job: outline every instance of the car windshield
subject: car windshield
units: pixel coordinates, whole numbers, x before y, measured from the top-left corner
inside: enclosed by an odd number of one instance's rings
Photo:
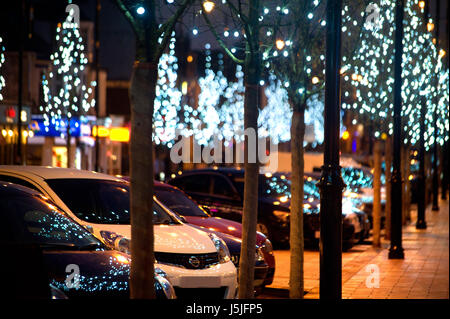
[[[271,176],[269,177],[265,175],[260,175],[259,190],[260,195],[266,197],[272,197],[277,198],[281,196],[286,196],[290,197],[290,184],[286,178],[282,178],[278,176]]]
[[[319,188],[318,187],[316,183],[318,182],[311,177],[309,177],[304,180],[304,192],[305,198],[312,197],[317,199],[320,198]]]
[[[36,196],[23,194],[4,197],[0,196],[0,215],[2,222],[0,225],[0,238],[4,241],[11,241],[20,243],[37,244],[43,247],[63,249],[67,248],[84,249],[91,249],[104,248],[103,244],[84,228],[67,217],[54,205]]]
[[[159,189],[155,189],[155,194],[159,201],[171,210],[176,213],[183,216],[209,217],[194,201],[193,201],[180,191],[175,189],[167,188]]]
[[[102,224],[130,224],[130,200],[129,183],[125,182],[96,179],[50,179],[45,180],[52,189],[78,218],[87,222]],[[180,223],[155,202],[153,208],[153,224],[176,224]]]
[[[345,167],[343,168],[342,169],[342,177],[344,181],[348,188],[352,190],[360,188],[372,188],[373,181],[373,177],[368,173],[364,172],[364,170],[356,168],[350,167]]]

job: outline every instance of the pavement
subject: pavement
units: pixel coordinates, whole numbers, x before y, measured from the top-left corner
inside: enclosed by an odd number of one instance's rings
[[[440,211],[435,212],[428,207],[426,213],[427,230],[416,230],[415,225],[417,212],[413,206],[411,222],[403,227],[403,245],[405,258],[401,260],[388,260],[389,241],[382,239],[382,248],[376,248],[371,245],[370,238],[367,242],[357,245],[342,255],[342,299],[449,299],[449,200],[439,202]],[[274,282],[263,291],[259,298],[288,298],[290,254],[288,250],[275,250],[276,268]],[[305,299],[319,299],[319,251],[305,251],[304,258],[304,275]]]

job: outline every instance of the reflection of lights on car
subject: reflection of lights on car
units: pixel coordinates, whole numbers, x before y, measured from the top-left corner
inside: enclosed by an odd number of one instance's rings
[[[230,231],[235,231],[236,229],[236,228],[232,226],[228,226],[227,229]]]
[[[276,205],[280,205],[280,202],[278,201],[274,201],[273,204]]]
[[[286,222],[288,218],[290,213],[285,211],[279,211],[275,210],[274,212],[273,210],[273,214],[282,221],[285,222]]]
[[[279,198],[279,201],[282,203],[286,203],[288,200],[289,199],[288,196],[283,196]]]
[[[116,260],[120,262],[121,263],[125,264],[129,264],[130,262],[129,258],[126,257],[120,254],[116,254],[118,255],[115,255]]]
[[[347,197],[353,198],[357,198],[360,196],[357,193],[353,192],[347,190],[347,191],[344,192],[344,196]]]
[[[311,207],[311,205],[307,203],[302,206],[306,209],[310,209]]]

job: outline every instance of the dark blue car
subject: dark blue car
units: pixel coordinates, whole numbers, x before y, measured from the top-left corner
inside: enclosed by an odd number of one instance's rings
[[[129,284],[130,260],[128,255],[109,249],[81,226],[70,219],[51,202],[38,193],[30,189],[9,183],[1,182],[0,187],[0,246],[6,257],[7,263],[2,261],[0,268],[1,274],[8,274],[3,282],[3,291],[9,291],[10,298],[93,298],[129,298]],[[162,271],[157,270],[155,276],[155,287],[157,298],[165,299],[174,297],[173,288],[165,277]]]

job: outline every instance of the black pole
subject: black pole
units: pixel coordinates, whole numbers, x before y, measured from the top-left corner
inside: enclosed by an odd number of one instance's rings
[[[319,184],[321,194],[320,201],[320,298],[337,300],[342,298],[342,193],[344,185],[341,175],[341,169],[339,165],[340,112],[340,71],[341,21],[342,0],[328,0],[327,4],[326,59],[326,74],[324,124],[324,164],[322,168],[322,174]]]
[[[23,107],[22,108],[23,100],[22,98],[23,94],[23,61],[24,39],[24,30],[23,26],[24,22],[25,0],[22,0],[20,7],[20,19],[18,28],[19,36],[18,64],[18,90],[17,113],[17,132],[18,130],[17,146],[15,164],[19,165],[23,165],[22,146],[22,120],[21,116]]]
[[[403,46],[402,42],[403,38],[403,27],[404,5],[404,0],[397,0],[395,15],[395,46],[394,69],[394,112],[393,119],[394,123],[393,138],[393,170],[391,178],[391,244],[388,257],[390,259],[404,259],[404,254],[402,244],[402,186],[401,163],[401,135],[402,125],[401,121],[402,101],[401,93],[402,87],[402,60]]]
[[[423,95],[422,100],[420,119],[420,127],[419,150],[419,159],[418,194],[417,203],[418,209],[416,227],[418,229],[426,229],[427,227],[425,218],[426,206],[426,196],[425,194],[426,190],[425,183],[426,185],[425,168],[425,130],[426,132],[425,118],[427,106],[426,105],[426,99]]]
[[[97,133],[95,137],[95,166],[94,170],[99,173],[100,167],[99,163],[100,145],[100,140],[98,132],[99,110],[99,50],[100,46],[99,29],[99,24],[101,5],[100,0],[97,0],[96,4],[95,27],[95,56],[94,60],[96,76],[95,100],[96,124],[97,130],[96,128]]]
[[[443,161],[442,165],[443,171],[442,181],[441,198],[443,200],[447,200],[448,182],[448,141],[444,143],[443,150]]]
[[[437,118],[438,116],[438,102],[439,104],[437,94],[434,99],[435,110],[433,116],[434,135],[433,156],[433,184],[432,186],[433,194],[432,211],[438,211],[439,209],[438,198],[439,194],[438,165],[437,166],[438,158],[438,142],[437,144],[438,132]],[[439,30],[440,18],[440,0],[437,0],[436,7],[436,28],[435,26],[436,34],[436,47],[439,53],[439,40],[440,34]],[[439,89],[439,74],[436,74],[435,77],[436,84],[435,84],[437,92]]]
[[[443,200],[447,200],[447,194],[449,181],[448,170],[448,164],[449,166],[448,159],[449,144],[447,140],[444,144],[443,149],[443,161],[442,165],[443,171],[441,183],[441,199]],[[446,14],[446,30],[447,38],[449,33],[449,29],[448,10],[447,9]],[[448,135],[450,133],[444,131],[444,136]],[[448,118],[449,114],[447,111],[447,116]]]
[[[416,227],[418,229],[425,229],[427,228],[425,215],[426,211],[426,194],[425,196],[426,190],[425,183],[426,185],[425,166],[425,135],[426,129],[425,120],[427,108],[427,101],[425,96],[422,96],[421,102],[420,123],[419,153],[419,161],[418,184],[417,189],[418,193],[417,204],[418,209]],[[429,21],[429,1],[426,2],[424,10],[425,32],[427,32],[427,25]]]

